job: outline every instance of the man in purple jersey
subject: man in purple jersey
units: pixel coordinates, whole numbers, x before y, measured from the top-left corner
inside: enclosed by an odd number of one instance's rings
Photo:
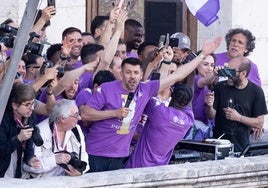
[[[215,50],[219,45],[221,41],[221,38],[217,38],[212,42],[205,42],[202,53],[189,63],[183,65],[172,74],[160,80],[156,80],[144,83],[140,82],[143,74],[140,61],[135,58],[127,58],[122,63],[122,80],[115,81],[102,84],[92,96],[89,101],[89,107],[85,110],[81,111],[82,120],[93,121],[86,139],[86,145],[89,156],[89,161],[91,168],[90,172],[95,172],[113,170],[124,168],[123,160],[129,155],[130,143],[136,128],[138,122],[148,101],[159,92],[160,92],[174,84],[176,82],[184,78],[191,73],[204,58]],[[170,64],[174,53],[170,47],[164,49],[163,54],[164,60],[162,65]],[[128,96],[130,92],[134,93],[133,100],[128,100]]]
[[[97,44],[87,44],[82,47],[81,54],[81,60],[84,65],[88,63],[93,63],[91,62],[98,61],[99,63],[101,56],[102,51],[103,53],[104,47],[104,46]],[[95,71],[93,72],[86,72],[81,75],[79,79],[79,84],[78,91],[80,91],[84,88],[88,88],[92,89],[93,87],[93,76]]]
[[[184,107],[191,101],[193,94],[192,90],[189,86],[182,84],[177,84],[172,92],[170,104],[166,102],[157,97],[153,97],[148,103],[145,109],[144,113],[148,115],[148,119],[144,127],[140,137],[134,151],[130,157],[126,164],[126,168],[145,167],[151,166],[166,165],[168,164],[173,152],[175,146],[185,135],[194,122],[194,117],[192,109],[189,107]]]
[[[245,56],[246,57],[254,50],[255,46],[255,37],[249,30],[238,28],[235,29],[231,29],[226,35],[225,38],[227,46],[227,52],[226,52],[215,54],[216,58],[216,66],[223,66],[225,62],[226,63],[230,62],[230,60],[236,57],[241,57]],[[249,72],[248,79],[251,81],[261,87],[261,81],[259,76],[258,69],[257,65],[250,61],[251,67],[250,74]]]
[[[83,44],[82,41],[82,32],[77,28],[73,27],[69,27],[65,29],[62,34],[62,43],[66,42],[65,41],[65,40],[70,43],[72,43],[71,49],[70,52],[70,62],[73,68],[75,68],[75,69],[80,67],[83,65],[81,61],[78,60],[78,59],[80,55]],[[64,56],[63,58],[65,58]]]
[[[93,82],[93,89],[87,88],[82,89],[77,95],[75,101],[76,99],[76,103],[79,109],[83,107],[83,105],[87,105],[88,102],[91,97],[93,92],[97,90],[97,89],[102,83],[109,82],[116,80],[115,76],[109,71],[107,70],[100,70],[95,76]],[[81,122],[80,120],[79,125],[80,125],[82,130],[86,137],[87,133],[88,135],[88,130],[90,126],[91,122],[87,122],[85,121]]]

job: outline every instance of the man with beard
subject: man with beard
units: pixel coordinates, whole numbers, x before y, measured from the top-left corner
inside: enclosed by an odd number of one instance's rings
[[[144,29],[142,25],[137,21],[133,19],[128,19],[127,21],[126,19],[125,26],[124,39],[126,43],[127,49],[127,57],[133,57],[137,58],[138,57],[136,52],[131,51],[133,50],[137,50],[139,46],[143,41],[144,33]]]
[[[233,58],[238,57],[246,57],[254,50],[255,46],[255,36],[248,30],[239,28],[235,28],[235,29],[228,30],[230,31],[226,34],[225,38],[227,46],[227,52],[226,52],[215,54],[216,58],[216,63],[215,61],[216,66],[222,66]],[[259,76],[258,69],[257,65],[250,61],[251,67],[248,77],[249,80],[261,87],[261,81]]]
[[[213,137],[217,138],[224,134],[222,138],[230,140],[234,144],[234,148],[235,152],[241,152],[249,143],[249,136],[252,129],[257,136],[262,131],[264,120],[264,115],[267,114],[267,109],[263,90],[258,86],[252,82],[248,80],[248,76],[250,71],[251,63],[247,58],[243,57],[236,57],[229,62],[228,67],[236,70],[236,76],[229,78],[226,81],[218,82],[215,88],[215,99],[213,105],[207,107],[207,112],[210,117],[215,117],[215,128],[213,132]]]
[[[64,46],[64,43],[68,43],[71,45],[70,56],[70,62],[73,68],[78,68],[82,66],[83,65],[81,61],[78,60],[78,59],[80,55],[83,44],[82,41],[82,32],[77,28],[73,27],[69,27],[64,30],[62,34],[62,42]],[[67,57],[62,54],[60,56],[61,59],[68,59],[68,57]]]
[[[89,156],[89,163],[91,167],[90,172],[95,172],[113,170],[123,168],[125,157],[129,156],[130,148],[130,143],[141,115],[148,101],[159,92],[160,92],[186,77],[187,75],[191,73],[204,58],[215,50],[220,44],[221,38],[218,38],[212,42],[205,42],[201,55],[197,56],[194,60],[182,66],[173,73],[162,79],[148,82],[141,82],[143,74],[140,60],[136,58],[130,58],[124,59],[121,65],[122,71],[121,70],[122,80],[117,80],[112,82],[104,83],[94,92],[88,102],[88,106],[84,107],[88,109],[81,110],[81,116],[83,121],[93,121],[86,136],[86,145]],[[168,47],[168,49],[164,48],[163,53],[164,64],[170,64],[173,56],[173,51],[171,47]]]

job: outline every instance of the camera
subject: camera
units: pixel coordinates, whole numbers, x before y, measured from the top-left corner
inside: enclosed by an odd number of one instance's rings
[[[184,64],[188,63],[194,59],[197,55],[192,51],[191,51],[187,57],[186,55],[186,58],[180,63]]]
[[[45,74],[45,72],[46,68],[50,68],[54,66],[54,63],[52,61],[46,60],[48,61],[44,61],[40,69],[40,74]],[[58,67],[57,69],[58,71],[57,76],[58,78],[62,78],[64,75],[64,68],[62,67]]]
[[[17,35],[18,29],[2,23],[0,26],[0,31],[4,32],[6,34],[1,34],[4,36],[0,37],[0,42],[4,43],[5,46],[11,48],[13,48],[14,44],[14,40],[16,35]],[[35,43],[33,41],[34,37],[35,37],[39,38],[40,36],[34,32],[29,33],[30,37],[27,44],[25,45],[24,52],[25,53],[29,52],[42,56],[43,47],[45,47],[41,44]]]
[[[159,80],[161,75],[160,74],[159,72],[154,72],[156,71],[152,72],[151,79],[149,80]]]
[[[40,134],[40,131],[38,127],[36,126],[29,126],[29,125],[26,127],[23,128],[26,129],[33,128],[32,137],[31,137],[33,141],[36,146],[42,146],[43,144],[43,140]]]
[[[236,70],[235,69],[225,68],[223,69],[218,70],[218,76],[221,77],[228,77],[229,78],[236,77]]]
[[[16,37],[18,29],[3,23],[0,26],[0,32],[1,30],[4,34],[3,33],[1,37],[0,38],[0,42],[4,43],[5,46],[11,48],[13,47],[14,43],[15,35]]]
[[[74,168],[80,172],[82,173],[86,168],[87,164],[86,162],[79,160],[78,156],[76,152],[61,151],[56,153],[66,153],[70,155],[71,157],[71,159],[68,164],[69,164]],[[61,167],[67,170],[69,170],[68,166],[65,164],[59,164]]]
[[[42,56],[42,53],[44,45],[38,43],[34,43],[33,41],[34,37],[35,37],[39,38],[40,36],[34,32],[32,32],[28,35],[30,35],[30,37],[27,44],[26,44],[24,49],[24,53],[29,52]]]

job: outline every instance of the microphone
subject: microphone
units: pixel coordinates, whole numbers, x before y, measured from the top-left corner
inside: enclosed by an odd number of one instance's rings
[[[134,93],[132,92],[130,92],[128,96],[124,107],[128,108],[130,105],[130,104],[134,97]]]

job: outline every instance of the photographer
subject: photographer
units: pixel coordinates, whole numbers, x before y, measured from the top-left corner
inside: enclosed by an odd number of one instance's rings
[[[39,168],[40,164],[39,160],[33,156],[32,139],[33,132],[34,128],[29,128],[25,129],[25,125],[32,127],[36,124],[34,118],[32,114],[34,108],[37,104],[34,99],[35,99],[35,93],[33,89],[29,86],[19,83],[15,83],[12,89],[6,109],[0,127],[0,177],[19,178],[21,177],[21,163],[23,154],[26,147],[29,153],[27,158],[28,159],[24,158],[25,163],[34,168]],[[24,119],[28,119],[28,122],[24,123]]]
[[[206,113],[208,117],[215,117],[215,127],[213,131],[213,137],[217,138],[222,135],[225,135],[221,138],[230,140],[234,145],[234,152],[241,152],[249,143],[249,135],[253,129],[255,136],[260,136],[263,126],[264,121],[264,117],[267,113],[267,109],[265,101],[264,93],[261,87],[258,86],[252,82],[248,79],[249,73],[251,70],[251,64],[248,58],[242,57],[236,57],[231,60],[228,64],[229,70],[234,69],[236,74],[233,76],[229,76],[228,80],[217,83],[215,87],[214,94],[215,98],[211,97],[210,105],[207,105]],[[213,98],[214,100],[213,106],[212,104]]]
[[[40,134],[44,140],[44,144],[40,147],[34,146],[34,153],[39,160],[41,161],[41,165],[39,169],[31,167],[27,164],[23,164],[23,169],[31,175],[31,177],[37,177],[58,176],[66,174],[70,176],[77,176],[82,174],[89,169],[88,162],[88,156],[85,150],[85,143],[83,134],[80,127],[76,124],[81,118],[79,114],[78,109],[74,101],[65,99],[63,99],[56,102],[52,108],[48,119],[45,120],[37,125],[40,129]],[[24,153],[28,154],[28,150]]]

